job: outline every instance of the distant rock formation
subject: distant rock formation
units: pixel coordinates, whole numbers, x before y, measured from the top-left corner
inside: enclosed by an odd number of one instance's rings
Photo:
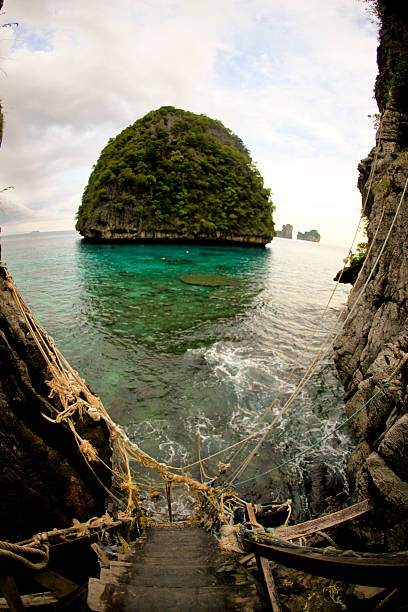
[[[314,229],[311,230],[304,233],[298,232],[297,235],[297,240],[301,240],[315,242],[320,242],[320,234]]]
[[[221,123],[205,116],[167,106],[151,112],[127,128],[107,144],[91,174],[78,213],[76,229],[87,239],[98,241],[121,241],[144,242],[160,241],[227,244],[263,246],[272,240],[274,233],[272,214],[273,206],[270,190],[264,187],[263,180],[242,141]]]
[[[280,231],[276,231],[276,236],[281,238],[292,239],[293,226],[290,224],[286,224],[282,226],[282,230]]]

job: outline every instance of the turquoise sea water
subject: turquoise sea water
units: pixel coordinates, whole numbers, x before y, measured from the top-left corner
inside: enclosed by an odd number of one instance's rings
[[[303,350],[334,286],[332,278],[342,265],[344,250],[319,244],[276,239],[265,250],[257,249],[171,245],[142,245],[88,244],[73,232],[54,232],[5,237],[2,241],[4,261],[40,323],[54,339],[66,358],[101,398],[113,418],[126,428],[128,435],[142,448],[164,463],[181,466],[197,459],[198,443],[203,457],[245,437],[284,383],[298,354]],[[315,377],[306,385],[286,415],[280,419],[260,453],[242,477],[243,480],[284,461],[317,440],[344,418],[341,387],[330,358],[326,358]],[[350,433],[346,429],[301,458],[256,483],[272,497],[289,496],[296,500],[296,516],[305,516],[320,503],[322,493],[340,492],[345,487],[344,464],[350,445]],[[278,401],[267,422],[271,420],[297,384],[344,303],[350,287],[340,286],[325,318],[295,374]],[[208,286],[189,284],[198,273],[200,282],[224,281],[226,285]],[[216,460],[207,468],[210,474],[215,470]],[[187,500],[179,499],[180,508]]]

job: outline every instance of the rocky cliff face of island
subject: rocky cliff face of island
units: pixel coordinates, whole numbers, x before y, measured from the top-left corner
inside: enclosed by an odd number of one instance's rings
[[[314,242],[319,243],[320,241],[320,234],[314,229],[312,229],[312,230],[304,232],[305,233],[299,232],[297,234],[297,240],[301,240]]]
[[[14,300],[4,268],[0,266],[0,491],[0,539],[15,541],[28,537],[35,533],[72,525],[72,519],[85,520],[104,513],[105,491],[97,477],[110,486],[110,473],[99,465],[94,466],[95,474],[89,469],[69,428],[65,424],[53,424],[44,417],[55,418],[56,410],[63,411],[57,397],[50,397],[50,389],[46,382],[50,377],[44,358],[29,332],[27,325]],[[85,414],[82,419],[74,417],[78,433],[92,444],[106,464],[110,462],[109,436],[103,421],[95,422]]]
[[[408,217],[408,195],[406,191],[408,168],[408,6],[396,0],[381,0],[375,3],[382,23],[378,53],[379,74],[375,90],[381,116],[380,128],[377,133],[377,146],[359,165],[359,186],[363,202],[367,201],[365,213],[368,218],[368,250],[365,267],[355,286],[344,328],[335,348],[335,361],[346,392],[346,412],[348,417],[381,389],[383,380],[389,378],[408,353],[408,248],[407,239]],[[397,373],[390,385],[350,422],[359,441],[350,459],[348,469],[352,500],[358,500],[370,495],[377,504],[375,516],[357,522],[353,532],[364,544],[377,549],[395,550],[408,548],[408,371],[406,363]]]
[[[217,120],[171,107],[163,107],[148,114],[110,141],[103,151],[89,179],[78,214],[77,229],[87,239],[143,242],[150,241],[169,241],[263,246],[273,238],[272,202],[270,190],[264,187],[262,178],[252,161],[248,151],[240,139]]]
[[[280,231],[276,231],[276,236],[281,238],[292,239],[293,226],[290,224],[286,224],[282,226],[282,230]]]

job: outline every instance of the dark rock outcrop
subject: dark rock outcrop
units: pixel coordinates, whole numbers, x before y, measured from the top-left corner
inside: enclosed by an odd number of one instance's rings
[[[87,239],[96,241],[167,242],[232,244],[254,246],[263,246],[272,240],[274,233],[272,214],[273,207],[270,190],[264,188],[262,177],[252,161],[248,151],[240,139],[220,123],[207,117],[171,107],[163,107],[150,113],[127,128],[105,147],[91,175],[78,211],[77,230]]]
[[[382,24],[378,54],[379,75],[376,86],[377,102],[382,113],[380,129],[377,134],[378,152],[376,162],[374,149],[359,165],[360,174],[358,184],[363,201],[367,201],[365,213],[368,217],[368,251],[365,268],[356,284],[349,306],[349,314],[335,349],[335,361],[346,392],[346,414],[350,415],[367,401],[382,386],[382,380],[388,378],[408,352],[408,254],[407,237],[408,219],[407,192],[404,196],[408,172],[408,108],[407,81],[400,78],[408,55],[408,12],[406,4],[393,0],[380,0],[377,5]],[[408,503],[408,396],[407,392],[408,372],[406,364],[398,373],[391,385],[351,421],[359,442],[349,461],[349,475],[353,501],[371,495],[378,505],[375,516],[375,528],[367,522],[359,521],[358,536],[362,543],[378,549],[406,549],[408,545],[407,517]],[[369,193],[371,171],[373,173],[371,189]]]
[[[15,541],[39,532],[72,525],[72,519],[85,520],[104,513],[105,490],[86,464],[70,430],[62,424],[53,424],[46,420],[42,414],[55,418],[55,409],[63,410],[58,399],[49,397],[50,390],[46,383],[49,376],[44,358],[28,331],[27,326],[15,303],[5,278],[4,269],[0,266],[0,491],[0,539]],[[103,460],[109,465],[110,457],[109,435],[103,421],[96,422],[86,415],[82,420],[76,419],[76,428],[79,434],[94,446]],[[100,479],[109,487],[110,477],[109,471],[95,464],[93,468]]]
[[[280,231],[276,231],[276,236],[281,238],[292,239],[293,226],[290,224],[286,224],[282,226],[282,230]]]
[[[320,242],[320,234],[314,229],[310,230],[303,233],[299,232],[297,234],[297,240],[301,240],[315,242],[317,243]]]
[[[338,281],[345,284],[354,284],[356,281],[361,268],[363,264],[363,261],[359,261],[353,263],[349,266],[339,271],[333,279],[334,281]]]

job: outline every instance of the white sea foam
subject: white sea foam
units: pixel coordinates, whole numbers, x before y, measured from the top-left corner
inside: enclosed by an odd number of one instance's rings
[[[180,443],[170,439],[166,436],[167,439],[164,441],[159,443],[160,455],[161,460],[166,463],[170,465],[182,465],[187,462],[188,452],[185,446]]]
[[[206,365],[209,377],[224,384],[229,383],[238,395],[243,391],[246,392],[249,388],[253,392],[266,392],[270,395],[272,390],[280,387],[284,384],[288,374],[288,364],[276,354],[270,351],[264,351],[254,352],[253,347],[247,347],[241,344],[222,342],[217,342],[206,349],[197,349],[193,351],[188,351],[190,358],[199,359]],[[289,392],[294,388],[293,383],[289,383],[286,388]]]

